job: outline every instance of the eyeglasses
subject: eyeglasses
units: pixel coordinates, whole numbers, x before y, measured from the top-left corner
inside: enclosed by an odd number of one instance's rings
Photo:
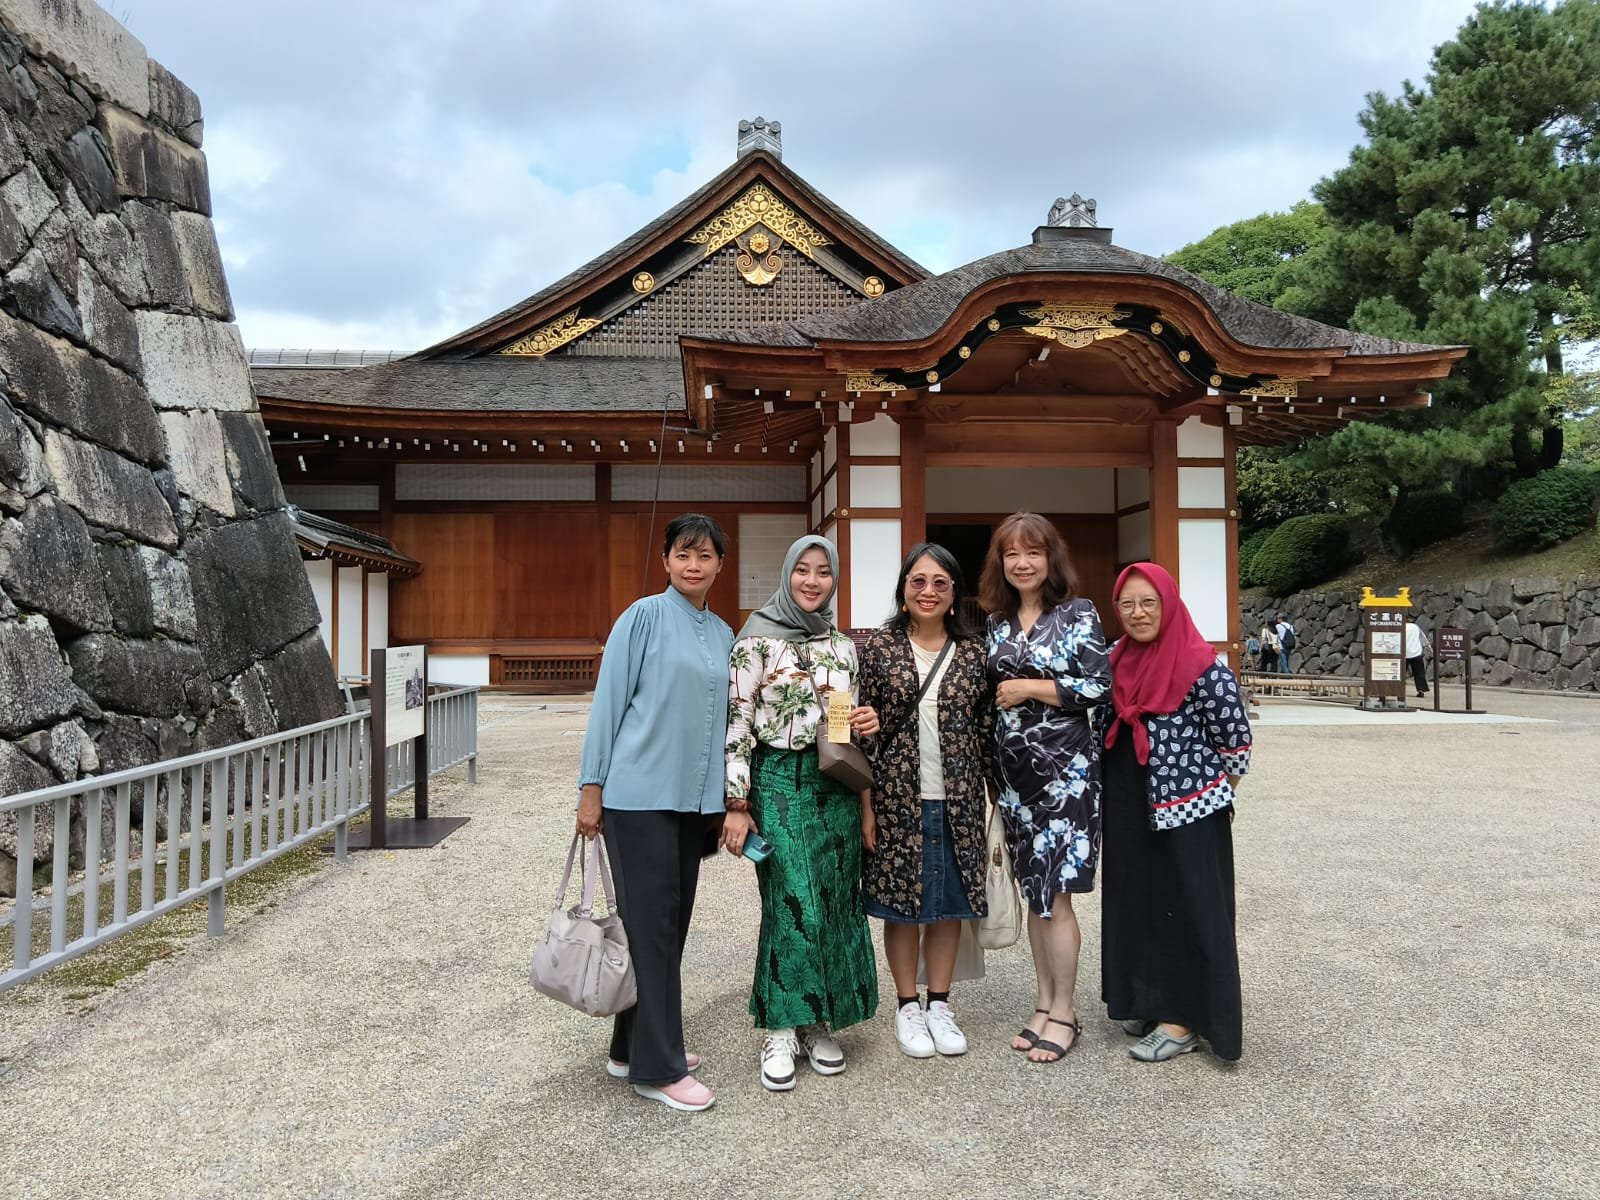
[[[1121,600],[1116,603],[1117,610],[1123,615],[1130,615],[1136,611],[1147,613],[1153,613],[1159,611],[1161,604],[1160,598],[1155,596],[1141,598],[1137,600]]]
[[[952,582],[949,578],[941,576],[931,577],[919,574],[907,578],[906,585],[909,591],[920,592],[930,587],[937,595],[944,595],[952,589]]]

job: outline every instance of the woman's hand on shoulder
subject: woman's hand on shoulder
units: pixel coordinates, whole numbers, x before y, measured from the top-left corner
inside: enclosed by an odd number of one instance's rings
[[[721,843],[730,854],[737,856],[742,853],[744,843],[747,835],[755,830],[754,822],[747,811],[728,811],[724,818],[721,833]]]

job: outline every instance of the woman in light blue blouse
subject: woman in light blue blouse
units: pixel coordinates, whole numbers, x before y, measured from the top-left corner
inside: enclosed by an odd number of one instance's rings
[[[700,1059],[685,1052],[682,1025],[681,955],[690,923],[708,825],[724,813],[728,659],[733,641],[731,628],[707,608],[707,595],[723,565],[726,546],[724,531],[709,517],[687,513],[667,525],[662,556],[670,586],[633,604],[617,619],[606,644],[583,747],[576,830],[591,839],[604,829],[622,923],[628,935],[638,988],[637,1004],[615,1018],[607,1073],[629,1079],[636,1093],[682,1111],[701,1111],[715,1103],[711,1091],[692,1077]]]

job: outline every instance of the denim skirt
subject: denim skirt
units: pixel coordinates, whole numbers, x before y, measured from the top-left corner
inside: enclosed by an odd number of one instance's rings
[[[921,870],[921,903],[917,916],[910,918],[896,912],[868,897],[865,903],[867,916],[902,923],[922,924],[948,920],[970,920],[976,918],[963,887],[944,800],[923,799],[921,804],[922,859]]]

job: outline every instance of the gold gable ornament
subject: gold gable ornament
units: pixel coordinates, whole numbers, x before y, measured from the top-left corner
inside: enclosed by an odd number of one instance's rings
[[[1034,336],[1054,341],[1069,348],[1084,348],[1098,341],[1123,335],[1127,330],[1112,323],[1130,318],[1132,312],[1109,305],[1046,305],[1020,309],[1021,315],[1034,319],[1038,324],[1023,327],[1023,331]]]
[[[760,224],[782,242],[786,242],[807,257],[813,257],[813,249],[831,244],[830,240],[797,213],[766,186],[758,183],[749,188],[717,215],[689,236],[685,241],[704,246],[704,257],[708,257]]]
[[[748,284],[755,286],[765,286],[771,283],[782,269],[783,261],[773,244],[772,240],[764,229],[757,227],[742,244],[736,239],[740,252],[735,260],[738,271]]]
[[[909,390],[908,385],[889,381],[880,373],[862,372],[858,373],[846,373],[846,390],[854,392],[895,392]]]
[[[578,308],[574,309],[496,353],[505,356],[542,357],[578,338],[601,324],[599,319],[578,316]]]
[[[1299,385],[1309,380],[1303,378],[1284,377],[1267,380],[1254,386],[1241,389],[1239,394],[1254,396],[1258,398],[1297,398]]]

